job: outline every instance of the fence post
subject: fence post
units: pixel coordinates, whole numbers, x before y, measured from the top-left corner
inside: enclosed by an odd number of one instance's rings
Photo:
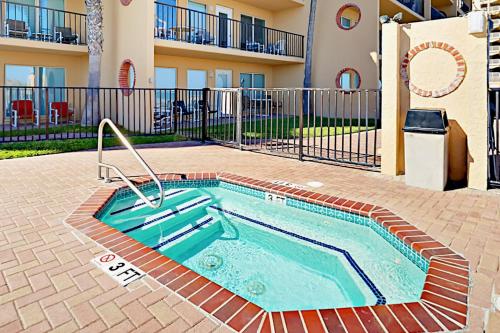
[[[299,161],[303,161],[303,156],[304,146],[303,148],[304,142],[303,143],[304,135],[304,110],[301,110],[301,112],[299,112]],[[304,106],[304,95],[305,91],[303,89],[300,95],[302,100],[300,104],[303,108]]]
[[[50,88],[45,88],[45,106],[44,104],[45,112],[45,134],[46,140],[49,140],[49,124],[50,120],[49,100],[49,93],[48,89]],[[38,116],[38,123],[39,121],[38,127],[40,124],[40,113]],[[37,111],[40,112],[40,111],[41,110]]]
[[[236,118],[236,138],[238,147],[241,151],[242,147],[242,110],[243,112],[242,103],[243,103],[242,96],[242,90],[241,88],[237,90],[237,106],[236,113],[237,111]]]
[[[208,137],[207,132],[207,125],[209,106],[209,93],[210,89],[208,88],[204,88],[203,91],[203,95],[202,100],[203,98],[202,108],[201,113],[202,111],[202,133],[201,137],[202,143],[206,141]]]
[[[177,106],[178,100],[178,90],[179,89],[175,88],[174,95],[174,103],[172,109],[173,115],[173,119],[174,125],[173,123],[174,129],[174,135],[177,134],[178,128],[178,110]]]

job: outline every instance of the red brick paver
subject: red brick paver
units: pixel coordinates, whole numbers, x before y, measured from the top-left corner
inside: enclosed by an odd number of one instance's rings
[[[136,323],[145,331],[153,332],[166,328],[178,332],[197,328],[205,332],[224,329],[218,321],[208,318],[195,324],[196,316],[184,315],[186,305],[179,307],[179,298],[170,298],[171,292],[163,288],[153,287],[145,279],[125,289],[120,287],[88,261],[104,250],[64,225],[62,221],[92,193],[104,185],[96,181],[95,151],[0,162],[0,322],[0,331],[13,332],[29,328],[40,332],[58,328],[63,331],[82,329],[94,332],[115,328],[123,332],[137,328]],[[491,308],[491,296],[494,286],[500,285],[498,266],[500,243],[500,196],[495,192],[485,193],[468,190],[462,190],[440,193],[406,187],[400,180],[373,173],[312,163],[307,163],[211,146],[168,149],[146,149],[141,151],[145,159],[159,172],[224,171],[265,180],[279,179],[301,184],[315,180],[326,184],[318,192],[355,201],[366,202],[385,207],[441,243],[462,254],[470,261],[473,285],[470,296],[470,332],[482,331],[485,312]],[[390,323],[395,328],[410,325],[402,314],[411,312],[411,318],[427,315],[438,318],[444,310],[440,306],[441,299],[429,298],[425,313],[415,309],[374,308],[373,313],[356,313],[355,318],[376,316],[378,323]],[[136,175],[144,173],[124,151],[105,152],[106,158],[120,166],[127,174]],[[316,316],[307,314],[312,326],[318,317],[324,328],[335,329],[348,314],[322,311]],[[297,319],[293,316],[283,316],[264,317],[249,326],[266,331],[273,324],[285,325]],[[448,281],[448,277],[437,274],[425,283],[431,291],[436,281]],[[135,318],[126,314],[136,307],[141,308],[145,316]],[[399,236],[419,235],[397,224]],[[460,298],[460,280],[449,289]],[[95,284],[82,284],[81,275],[94,280]],[[461,261],[456,260],[452,263],[460,273]],[[184,287],[186,293],[190,294],[189,285]],[[61,278],[66,275],[72,283]]]

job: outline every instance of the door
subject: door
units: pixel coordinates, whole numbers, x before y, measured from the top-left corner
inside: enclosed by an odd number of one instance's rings
[[[38,0],[41,8],[39,14],[39,27],[38,31],[42,33],[49,34],[53,33],[55,27],[71,27],[74,33],[75,32],[77,23],[73,22],[65,22],[65,16],[64,12],[65,7],[64,0]]]
[[[247,49],[247,44],[250,45],[253,43],[253,18],[249,16],[243,15],[241,15],[241,22],[240,33],[241,47],[242,51]]]
[[[38,70],[38,85],[45,87],[53,87],[53,89],[48,89],[47,95],[42,92],[41,101],[41,105],[39,106],[40,114],[42,115],[46,114],[46,108],[50,103],[55,102],[67,102],[66,89],[57,89],[65,87],[65,68],[55,68],[39,67]],[[49,97],[47,102],[46,97]]]
[[[217,43],[219,47],[231,47],[232,43],[231,44],[232,30],[231,20],[233,17],[233,13],[232,9],[222,6],[216,5],[216,14],[219,18],[218,28]]]
[[[206,33],[206,6],[207,5],[191,1],[188,1],[189,17],[189,38],[188,42],[201,44]]]
[[[231,105],[232,93],[230,92],[221,91],[216,94],[216,110],[218,110],[220,114],[225,115],[231,115]],[[216,70],[216,88],[232,88],[232,70]]]
[[[177,86],[177,72],[176,68],[167,68],[155,67],[155,88],[157,89],[155,93],[156,97],[156,105],[158,108],[165,109],[169,108],[172,104],[172,102],[175,98],[175,89]]]

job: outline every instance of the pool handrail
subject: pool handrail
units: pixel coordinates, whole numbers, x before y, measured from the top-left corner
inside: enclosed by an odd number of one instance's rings
[[[110,119],[106,118],[100,122],[98,130],[98,179],[100,180],[104,179],[108,183],[110,179],[109,174],[110,169],[114,171],[131,189],[134,193],[138,195],[141,200],[150,207],[154,209],[160,208],[164,200],[164,189],[159,179],[149,166],[136,151],[114,123]],[[147,172],[158,187],[160,192],[159,202],[155,204],[142,193],[116,166],[104,163],[102,160],[104,128],[107,124],[110,127],[122,143],[131,153]],[[106,168],[106,172],[105,177],[102,177],[102,168]]]

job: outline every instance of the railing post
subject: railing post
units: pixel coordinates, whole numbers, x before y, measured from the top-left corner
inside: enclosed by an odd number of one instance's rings
[[[236,113],[237,111],[236,118],[236,135],[237,145],[240,150],[242,149],[242,115],[243,107],[242,102],[243,104],[242,94],[242,90],[240,87],[237,91],[237,106]]]
[[[301,110],[301,112],[299,112],[299,156],[299,161],[303,161],[303,156],[304,146],[303,148],[304,142],[304,110]],[[303,103],[304,98],[304,91],[303,89],[300,95],[302,100],[300,104],[303,108],[305,104]]]
[[[178,99],[178,90],[179,89],[175,88],[174,95],[174,103],[172,109],[173,115],[173,119],[174,125],[173,123],[174,129],[174,134],[177,134],[178,128],[178,111],[177,107]]]
[[[202,142],[205,142],[208,136],[207,135],[207,124],[209,108],[209,93],[210,89],[208,88],[204,88],[203,91],[203,95],[202,100],[203,100],[201,113],[202,111],[202,133],[201,138]]]

